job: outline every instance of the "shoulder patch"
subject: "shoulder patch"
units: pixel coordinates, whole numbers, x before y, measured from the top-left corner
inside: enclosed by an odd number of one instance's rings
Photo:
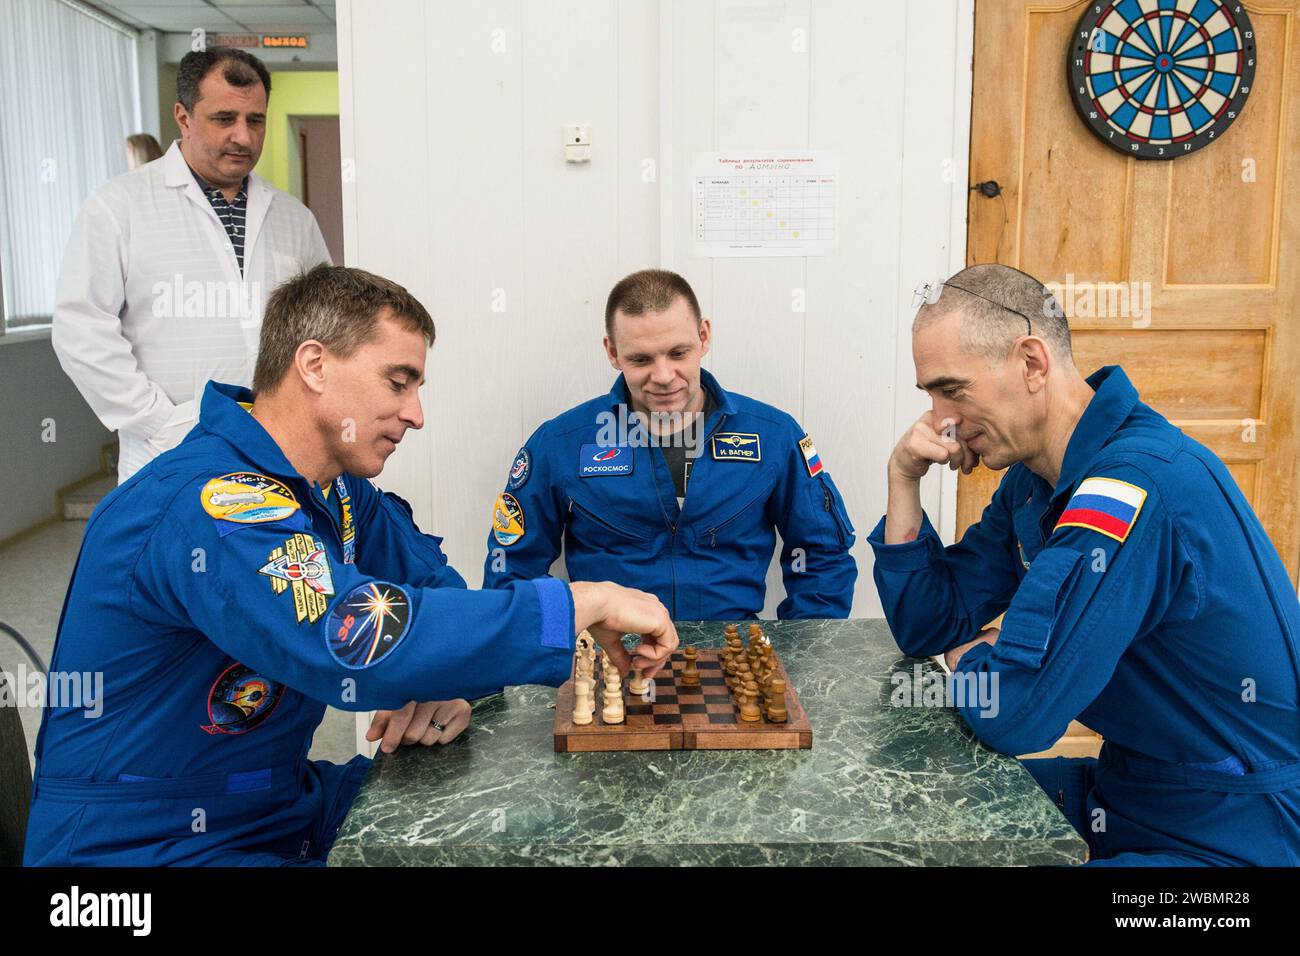
[[[493,531],[497,542],[504,546],[510,546],[520,539],[525,533],[523,509],[517,499],[509,493],[502,493],[497,498],[493,508]]]
[[[1139,486],[1113,478],[1091,477],[1081,482],[1070,499],[1053,530],[1065,527],[1080,527],[1095,531],[1122,543],[1125,541],[1143,505],[1147,492]]]
[[[510,468],[507,486],[510,491],[518,490],[526,483],[530,475],[531,465],[531,456],[526,446],[520,449]]]
[[[327,610],[329,598],[334,596],[332,573],[327,553],[322,542],[308,534],[295,534],[269,553],[267,562],[257,572],[269,578],[273,593],[278,595],[290,589],[297,623],[307,620],[314,624]]]
[[[804,459],[807,470],[810,477],[815,477],[823,471],[823,466],[810,436],[806,434],[799,442],[799,447]]]
[[[299,512],[300,506],[291,489],[281,482],[258,473],[236,472],[212,479],[205,484],[200,494],[201,505],[206,513],[219,522],[220,533],[224,536],[239,526],[285,520]]]
[[[760,436],[756,433],[720,432],[713,435],[711,439],[711,453],[714,460],[728,460],[761,461],[761,447]]]
[[[364,669],[377,664],[399,645],[409,629],[411,614],[410,597],[401,586],[382,581],[372,581],[354,588],[337,603],[329,615],[326,632],[326,641],[329,652],[341,665],[350,669]]]

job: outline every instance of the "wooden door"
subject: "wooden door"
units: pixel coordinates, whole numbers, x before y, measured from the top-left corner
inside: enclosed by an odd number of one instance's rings
[[[334,264],[340,265],[344,263],[340,122],[338,116],[295,117],[301,167],[302,202],[314,215]]]
[[[1076,363],[1085,376],[1104,364],[1122,364],[1146,402],[1221,456],[1257,512],[1295,580],[1300,563],[1298,411],[1300,407],[1300,317],[1295,314],[1300,273],[1300,202],[1294,181],[1300,159],[1300,0],[1245,3],[1257,41],[1254,87],[1240,116],[1216,142],[1175,160],[1140,160],[1114,150],[1084,125],[1069,96],[1065,59],[1081,17],[1093,0],[1051,3],[1028,0],[976,0],[970,176],[973,183],[996,179],[1004,193],[993,199],[971,192],[967,263],[1003,262],[1066,288],[1063,305],[1070,318]],[[977,520],[1002,475],[982,468],[958,484],[958,533]],[[1113,301],[1110,309],[1088,304],[1088,283],[1124,284],[1100,290]],[[1149,311],[1123,305],[1121,292],[1150,289]]]

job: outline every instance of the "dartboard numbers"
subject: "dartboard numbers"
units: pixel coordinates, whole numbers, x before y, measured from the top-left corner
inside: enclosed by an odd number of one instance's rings
[[[1243,4],[1229,0],[1120,0],[1090,5],[1081,18],[1066,61],[1072,98],[1083,120],[1105,142],[1121,152],[1142,159],[1168,159],[1189,154],[1220,137],[1242,111],[1253,83],[1256,61],[1255,35]]]

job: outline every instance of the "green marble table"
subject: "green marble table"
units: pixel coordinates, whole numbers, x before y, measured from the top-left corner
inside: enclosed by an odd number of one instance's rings
[[[557,754],[552,749],[554,689],[534,686],[513,688],[475,703],[472,727],[456,742],[441,748],[414,747],[379,756],[329,855],[329,865],[1033,865],[1082,863],[1086,844],[1018,762],[981,746],[951,708],[892,706],[896,672],[909,683],[937,666],[901,656],[883,620],[763,622],[813,723],[812,750],[756,751],[675,751]],[[678,623],[683,644],[721,646],[721,623]]]

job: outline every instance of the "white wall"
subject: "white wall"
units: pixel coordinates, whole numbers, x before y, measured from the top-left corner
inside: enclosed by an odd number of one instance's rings
[[[100,450],[113,441],[113,434],[104,428],[60,366],[47,330],[9,333],[0,337],[0,450],[0,484],[5,490],[5,506],[0,511],[0,542],[20,534],[59,514],[58,490],[101,472]],[[52,423],[54,440],[45,440]],[[6,615],[13,609],[0,607],[0,615]]]
[[[898,434],[926,407],[910,362],[911,291],[919,282],[944,277],[964,265],[973,0],[521,0],[464,4],[447,0],[341,0],[338,7],[346,261],[402,281],[430,308],[439,329],[425,390],[426,427],[408,435],[379,482],[411,500],[421,527],[446,537],[445,550],[473,587],[479,584],[491,506],[517,448],[539,422],[608,389],[614,375],[601,350],[604,299],[613,283],[630,271],[659,264],[689,278],[714,326],[715,346],[707,364],[725,387],[786,408],[807,428],[847,501],[858,535],[859,585],[854,615],[879,615],[866,536],[885,508],[885,464]],[[820,258],[700,259],[693,256],[690,230],[691,160],[697,151],[766,148],[830,149],[840,154],[840,244],[836,255]],[[595,156],[586,167],[564,164],[560,127],[583,122],[592,128]],[[928,480],[925,505],[951,536],[956,485],[946,473]],[[781,600],[779,573],[771,576],[768,612]],[[791,311],[795,289],[804,289],[806,312]]]

